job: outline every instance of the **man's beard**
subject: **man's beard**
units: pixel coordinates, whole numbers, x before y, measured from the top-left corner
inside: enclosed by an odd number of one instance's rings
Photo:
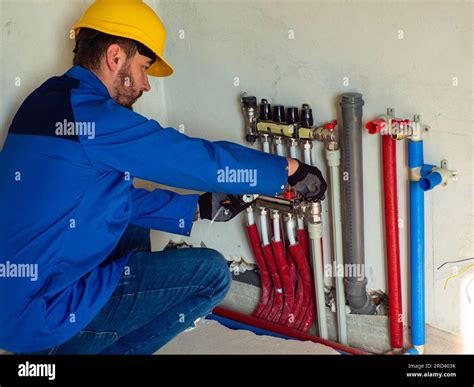
[[[114,84],[114,94],[113,99],[119,104],[133,111],[132,105],[142,96],[142,92],[137,92],[134,88],[134,82],[130,73],[130,64],[125,64],[123,68],[119,72],[118,76]]]

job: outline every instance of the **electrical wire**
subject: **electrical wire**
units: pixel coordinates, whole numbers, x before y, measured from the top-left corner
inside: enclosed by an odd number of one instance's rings
[[[437,270],[441,269],[444,265],[453,263],[457,263],[466,261],[470,260],[474,260],[474,257],[472,257],[470,258],[462,259],[458,260],[450,261],[445,262],[438,267]]]
[[[470,264],[465,267],[458,273],[449,277],[445,280],[444,287],[445,291],[446,290],[448,282],[452,279],[461,275],[468,271],[470,268],[474,267],[474,264]]]

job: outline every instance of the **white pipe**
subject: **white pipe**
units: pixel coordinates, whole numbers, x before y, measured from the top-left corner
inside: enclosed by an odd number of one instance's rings
[[[278,156],[284,156],[284,153],[283,144],[279,143],[277,143],[276,147],[276,151]]]
[[[263,151],[266,153],[270,153],[270,141],[269,143],[268,138],[265,137],[264,141],[263,142]]]
[[[321,247],[322,229],[322,223],[320,222],[315,223],[309,222],[308,224],[309,238],[310,236],[311,255],[313,266],[314,281],[315,285],[316,298],[319,334],[320,337],[324,339],[328,339],[328,330],[326,318],[325,296],[324,291],[323,263]]]
[[[261,228],[262,240],[262,244],[265,246],[269,244],[269,240],[267,222],[267,211],[264,209],[262,209],[260,213]]]
[[[297,229],[301,230],[305,228],[304,221],[304,217],[300,216],[297,216]]]
[[[287,234],[290,245],[292,245],[296,244],[295,231],[295,223],[293,217],[288,217],[288,218],[286,221]]]
[[[340,181],[339,179],[341,154],[340,149],[334,150],[330,150],[326,149],[326,157],[329,168],[330,190],[331,211],[332,219],[332,233],[335,267],[344,267],[343,252],[342,223],[341,202]],[[347,338],[346,301],[344,287],[344,278],[336,273],[332,273],[335,275],[336,291],[336,296],[338,339],[340,343],[346,345],[348,344]]]
[[[282,156],[284,156],[284,146],[283,141],[281,137],[277,137],[275,140],[276,147],[276,151],[277,155]]]
[[[275,242],[279,242],[281,241],[280,228],[280,216],[278,212],[274,210],[273,215],[273,222],[274,238]]]
[[[296,140],[292,139],[290,149],[290,157],[296,159],[298,159],[298,144]]]
[[[252,206],[251,206],[249,207],[248,207],[246,211],[247,211],[247,217],[248,225],[251,226],[255,223],[254,218],[254,214]]]
[[[305,164],[312,165],[311,158],[311,143],[308,141],[307,140],[304,144],[304,160]]]

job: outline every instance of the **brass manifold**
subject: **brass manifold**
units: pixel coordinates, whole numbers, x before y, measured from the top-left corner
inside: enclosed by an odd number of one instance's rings
[[[307,202],[298,198],[294,199],[290,199],[279,197],[274,197],[263,195],[250,194],[241,196],[244,202],[253,202],[252,204],[257,208],[263,208],[288,214],[292,214],[301,217],[306,217],[311,223],[316,223],[321,221],[321,206],[320,202]]]
[[[257,120],[256,128],[258,136],[284,137],[289,139],[293,139],[307,141],[313,141],[315,140],[323,142],[338,142],[338,131],[334,129],[334,127],[327,127],[333,125],[335,126],[334,121],[331,125],[325,124],[321,126],[306,127],[300,126],[297,124],[289,124],[277,123],[270,121],[263,121]]]

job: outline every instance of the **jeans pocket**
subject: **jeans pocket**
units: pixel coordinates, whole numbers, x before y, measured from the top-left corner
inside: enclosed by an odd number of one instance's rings
[[[119,336],[116,332],[98,332],[82,330],[72,338],[65,343],[53,349],[49,354],[97,354],[118,340]]]

